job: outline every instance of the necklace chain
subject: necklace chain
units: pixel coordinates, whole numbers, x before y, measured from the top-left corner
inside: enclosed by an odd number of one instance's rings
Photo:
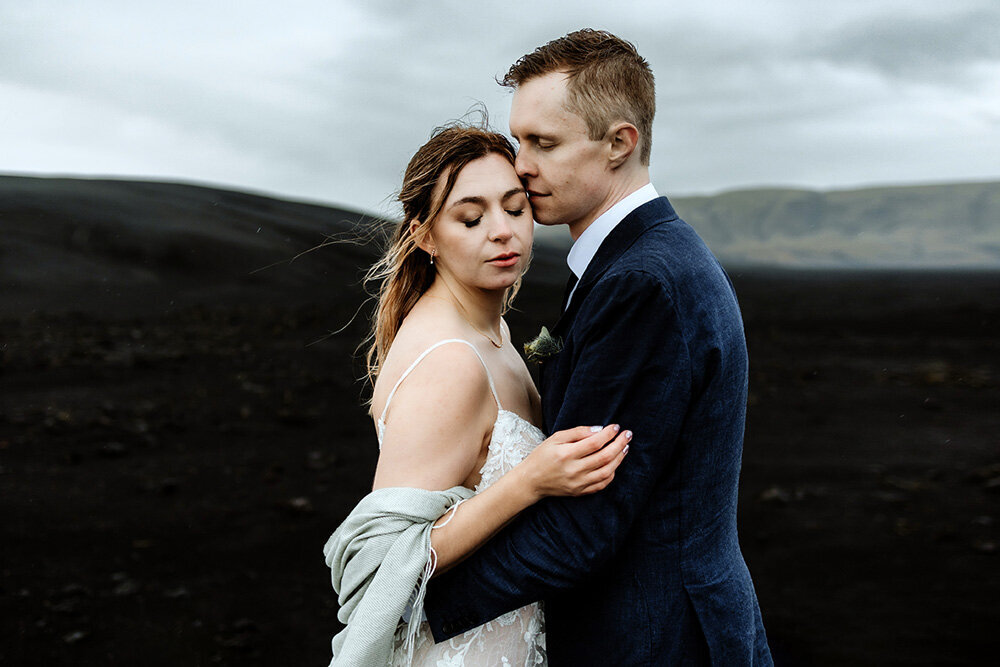
[[[456,299],[452,302],[456,307],[460,315],[474,330],[485,338],[497,349],[501,349],[503,345],[503,329],[502,322],[499,328],[499,343],[495,342],[492,337],[474,325],[468,317],[466,316],[464,306]],[[428,297],[444,301],[448,301],[448,300],[432,295],[427,295]]]
[[[499,333],[500,343],[495,342],[489,335],[481,330],[477,327],[462,314],[464,320],[478,333],[484,337],[497,349],[501,349],[503,345],[503,335],[502,324]]]

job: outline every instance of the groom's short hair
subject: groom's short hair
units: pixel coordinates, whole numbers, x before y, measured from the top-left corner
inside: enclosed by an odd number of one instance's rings
[[[652,137],[652,125],[655,112],[655,93],[654,78],[649,64],[637,51],[633,44],[608,32],[589,28],[579,30],[541,46],[520,58],[500,81],[503,86],[515,88],[531,79],[554,72],[564,72],[568,74],[566,108],[585,120],[590,140],[600,140],[615,121],[623,120],[636,126],[640,136],[640,159],[643,165],[649,165]]]

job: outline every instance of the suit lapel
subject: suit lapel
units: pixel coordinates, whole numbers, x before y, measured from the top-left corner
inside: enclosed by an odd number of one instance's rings
[[[678,216],[666,197],[659,197],[638,207],[623,219],[604,240],[579,281],[569,307],[563,311],[552,331],[553,336],[564,336],[570,327],[581,304],[585,299],[592,286],[637,239],[647,230],[660,224],[676,220]]]

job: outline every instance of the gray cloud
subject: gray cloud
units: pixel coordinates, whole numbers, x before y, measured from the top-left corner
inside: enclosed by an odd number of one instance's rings
[[[946,5],[932,0],[716,2],[635,2],[625,11],[602,2],[533,3],[520,0],[489,7],[467,2],[247,2],[235,9],[191,0],[169,3],[96,0],[88,4],[39,0],[0,7],[0,154],[0,171],[120,174],[205,181],[392,212],[384,199],[396,188],[407,159],[435,125],[460,116],[479,100],[489,106],[495,126],[505,129],[510,96],[493,81],[512,61],[541,43],[584,25],[607,28],[634,41],[657,73],[659,110],[654,131],[654,181],[666,192],[701,192],[767,183],[825,187],[875,182],[997,178],[1000,55],[995,44],[1000,12],[994,3],[957,0]]]
[[[869,68],[891,78],[900,77],[922,81],[933,81],[943,85],[963,84],[967,68],[980,64],[1000,61],[1000,11],[981,6],[959,7],[954,13],[938,16],[883,15],[861,22],[855,22],[826,36],[814,49],[806,49],[806,53],[841,63]]]

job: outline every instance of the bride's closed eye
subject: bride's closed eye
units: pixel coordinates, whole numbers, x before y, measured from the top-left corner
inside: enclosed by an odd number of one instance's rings
[[[523,209],[519,209],[513,210],[505,209],[508,214],[514,217],[518,217],[520,216],[524,213],[524,209],[522,208]]]

